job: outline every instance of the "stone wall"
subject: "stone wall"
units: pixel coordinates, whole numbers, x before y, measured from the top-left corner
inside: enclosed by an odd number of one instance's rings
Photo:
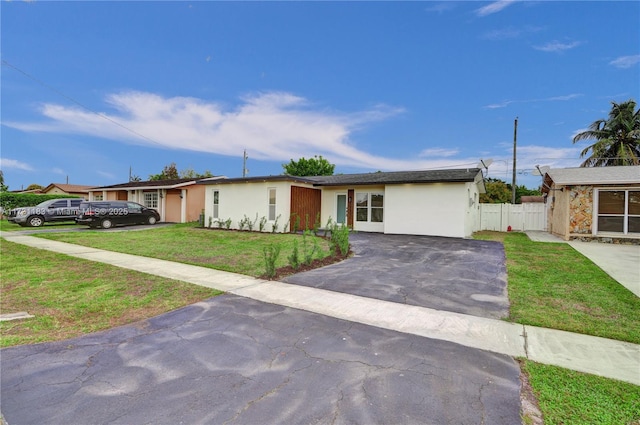
[[[572,236],[584,234],[585,235],[592,235],[593,213],[593,186],[572,186],[569,195],[569,232]]]

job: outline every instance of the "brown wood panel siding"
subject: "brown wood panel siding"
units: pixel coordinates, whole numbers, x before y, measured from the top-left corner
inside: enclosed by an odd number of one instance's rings
[[[292,230],[297,217],[300,217],[300,225],[299,230],[310,229],[314,228],[315,221],[321,210],[321,190],[296,186],[291,186],[291,211],[290,230]]]

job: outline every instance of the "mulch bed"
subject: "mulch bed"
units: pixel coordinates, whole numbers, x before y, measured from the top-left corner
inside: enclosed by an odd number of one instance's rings
[[[290,275],[307,271],[326,266],[332,264],[340,262],[348,258],[352,255],[351,249],[346,256],[337,255],[313,260],[310,265],[302,264],[296,269],[289,265],[287,266],[276,269],[276,275],[270,278],[265,275],[260,276],[259,279],[270,280],[279,280]]]

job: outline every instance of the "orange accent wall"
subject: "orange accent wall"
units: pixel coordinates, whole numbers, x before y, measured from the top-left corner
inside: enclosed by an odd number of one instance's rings
[[[198,221],[200,215],[205,206],[205,185],[194,185],[196,184],[188,186],[184,188],[188,190],[187,196],[186,215],[187,215],[186,220],[188,222]]]
[[[180,198],[181,190],[168,190],[166,194],[165,209],[165,222],[181,222],[181,205],[182,199]]]

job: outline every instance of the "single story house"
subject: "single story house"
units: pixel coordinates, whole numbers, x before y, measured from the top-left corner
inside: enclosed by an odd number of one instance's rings
[[[93,188],[93,186],[87,185],[63,184],[59,183],[51,183],[46,187],[42,189],[41,193],[46,194],[57,194],[77,196],[82,197],[86,199],[88,198],[89,189]]]
[[[271,231],[276,224],[278,232],[291,230],[297,217],[300,221],[300,229],[312,228],[317,220],[324,226],[329,221],[347,226],[357,231],[459,237],[470,237],[474,229],[479,208],[479,194],[484,192],[484,182],[481,168],[464,169],[346,174],[327,176],[300,177],[286,175],[209,180],[199,181],[205,188],[205,223],[231,221],[231,228],[239,228],[239,222],[246,217],[252,221],[265,219],[267,224],[264,230]]]
[[[622,239],[629,240],[640,239],[640,166],[611,166],[609,167],[592,167],[548,169],[543,178],[542,192],[547,197],[547,222],[549,231],[565,240],[578,239],[605,239],[609,240]]]
[[[89,193],[89,201],[112,200],[119,200],[136,202],[158,211],[162,221],[184,223],[198,220],[204,207],[204,186],[197,184],[198,179],[190,178],[180,178],[182,179],[139,181],[133,181],[114,185],[90,188]],[[221,179],[225,177],[213,177],[207,180]]]

